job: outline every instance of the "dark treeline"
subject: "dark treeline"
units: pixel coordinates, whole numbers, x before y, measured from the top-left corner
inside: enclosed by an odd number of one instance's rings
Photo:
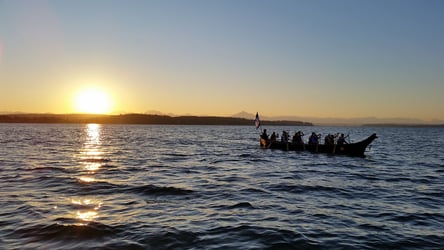
[[[88,123],[111,124],[160,124],[183,125],[254,125],[254,121],[249,119],[228,117],[206,116],[179,116],[175,117],[163,115],[133,114],[111,115],[67,114],[7,114],[3,115],[0,115],[0,123]],[[262,125],[278,125],[301,126],[313,126],[312,123],[297,121],[261,121]]]

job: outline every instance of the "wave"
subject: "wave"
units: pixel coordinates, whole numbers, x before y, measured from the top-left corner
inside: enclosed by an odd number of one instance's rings
[[[236,209],[240,208],[247,209],[255,209],[255,207],[248,202],[242,202],[238,203],[234,205],[229,206],[226,208],[231,209]]]
[[[121,224],[113,226],[95,222],[91,222],[84,224],[79,224],[77,220],[64,218],[60,218],[47,225],[43,224],[28,225],[17,229],[6,237],[20,239],[21,243],[30,248],[35,247],[53,249],[75,249],[79,248],[86,249],[213,249],[323,249],[327,248],[342,249],[426,249],[440,249],[444,240],[439,234],[410,236],[394,234],[390,236],[386,234],[360,234],[353,237],[349,234],[345,235],[332,233],[322,230],[312,230],[308,232],[253,225],[224,226],[198,230],[179,230],[175,228],[167,227],[159,229],[151,229],[147,226],[142,227],[131,224]],[[380,232],[385,228],[362,224],[360,228],[373,232]]]
[[[38,167],[33,167],[26,170],[41,173],[46,172],[55,173],[53,172],[68,173],[73,173],[70,170],[62,167],[46,166],[36,166]]]
[[[245,225],[237,226],[217,227],[212,229],[199,231],[190,231],[178,230],[174,228],[165,228],[155,233],[147,234],[142,238],[140,237],[135,240],[133,236],[130,240],[137,243],[136,249],[143,246],[144,249],[321,249],[316,242],[306,237],[301,233],[285,230],[273,228],[267,228]],[[114,250],[115,245],[106,245]]]
[[[32,177],[27,178],[27,185],[33,185],[44,186],[46,190],[50,190],[55,192],[67,194],[82,195],[105,195],[119,193],[130,193],[146,195],[154,195],[158,196],[163,195],[187,195],[192,193],[195,191],[187,189],[169,186],[160,186],[149,184],[148,185],[136,186],[125,184],[118,184],[107,181],[100,180],[89,182],[83,181],[77,177],[63,176],[49,176],[46,175],[42,176]],[[21,181],[25,180],[22,177]]]
[[[145,248],[143,249],[180,249],[199,248],[199,234],[191,232],[186,231],[182,231],[174,229],[169,228],[162,231],[164,232],[159,232],[147,236],[138,243],[142,244]]]
[[[193,193],[193,191],[187,189],[174,187],[166,186],[158,186],[149,184],[149,185],[140,186],[134,187],[130,187],[126,189],[127,191],[136,193],[144,195],[187,195]]]
[[[106,158],[82,158],[78,160],[79,162],[88,163],[106,163],[111,161],[110,159]]]
[[[393,214],[391,220],[396,221],[403,223],[403,224],[408,223],[415,225],[424,226],[429,226],[435,224],[435,226],[443,225],[441,224],[444,223],[444,215],[440,213],[428,212],[424,212],[422,213],[415,213]]]
[[[268,187],[272,191],[282,191],[292,193],[296,193],[317,192],[327,192],[327,193],[331,192],[338,193],[343,193],[347,191],[345,189],[339,188],[326,186],[316,185],[303,185],[283,184],[278,184]]]
[[[318,243],[308,238],[303,234],[298,232],[274,228],[267,228],[251,225],[239,225],[241,226],[229,227],[220,227],[208,230],[208,232],[205,236],[201,237],[201,241],[197,243],[206,246],[213,246],[208,249],[218,249],[315,249],[319,248]]]
[[[444,237],[439,235],[430,235],[426,236],[422,236],[402,237],[395,237],[392,239],[388,239],[383,237],[379,239],[371,240],[364,249],[437,249],[435,250],[441,249],[444,244]]]
[[[97,222],[80,223],[78,220],[62,218],[50,224],[34,224],[18,228],[7,237],[12,238],[21,239],[22,244],[24,243],[30,248],[34,247],[39,248],[45,246],[49,249],[75,249],[84,243],[84,246],[90,244],[85,244],[86,241],[91,241],[91,243],[101,245],[106,239],[114,237],[124,231],[122,228],[110,226]]]

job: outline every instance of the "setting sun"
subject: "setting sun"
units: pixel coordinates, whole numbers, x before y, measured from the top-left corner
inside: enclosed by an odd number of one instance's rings
[[[76,94],[74,98],[74,110],[79,113],[100,114],[106,114],[111,113],[113,104],[111,99],[109,95],[105,91],[98,89],[84,89]]]

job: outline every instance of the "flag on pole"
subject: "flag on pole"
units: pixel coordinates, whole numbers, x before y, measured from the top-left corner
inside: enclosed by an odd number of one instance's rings
[[[259,117],[258,112],[256,113],[255,124],[257,130],[259,128],[261,124],[260,125],[260,121]]]

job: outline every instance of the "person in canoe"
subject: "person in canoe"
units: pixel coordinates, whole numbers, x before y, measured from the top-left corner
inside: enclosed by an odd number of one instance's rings
[[[276,142],[277,137],[275,132],[273,132],[270,138],[270,141],[271,143]]]
[[[299,145],[303,144],[303,141],[302,136],[304,136],[303,132],[299,131],[297,132],[296,132],[292,139],[292,141],[294,144],[298,144]]]
[[[266,140],[270,139],[268,137],[267,131],[268,130],[264,129],[261,135],[261,138],[265,140]]]
[[[331,134],[329,134],[325,137],[324,141],[325,139],[325,145],[332,145],[334,144],[335,136]]]
[[[346,140],[344,139],[346,138],[342,132],[337,141],[338,146],[339,145],[347,144]]]
[[[281,142],[286,143],[288,143],[289,137],[289,136],[288,132],[284,131],[283,131],[281,139]]]
[[[312,145],[316,145],[320,142],[319,141],[318,135],[316,135],[313,131],[309,138],[308,144]]]

